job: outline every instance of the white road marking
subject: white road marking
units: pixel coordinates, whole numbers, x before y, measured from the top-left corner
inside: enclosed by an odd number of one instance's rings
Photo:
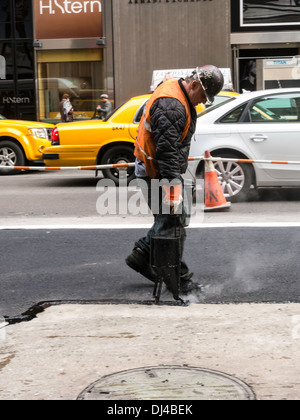
[[[148,229],[153,225],[149,224],[128,224],[124,223],[120,224],[80,224],[79,223],[73,224],[61,223],[59,224],[51,223],[45,224],[32,224],[0,225],[0,230],[75,230],[123,230],[144,229]],[[252,222],[254,223],[213,223],[191,224],[187,229],[197,229],[240,228],[279,228],[300,227],[300,223],[292,222],[284,222],[258,223]]]

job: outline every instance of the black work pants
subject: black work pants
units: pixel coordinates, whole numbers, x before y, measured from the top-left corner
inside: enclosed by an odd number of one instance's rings
[[[180,237],[180,262],[179,260],[181,279],[182,279],[189,274],[189,270],[183,258],[184,246],[186,238],[186,213],[183,204],[182,207],[182,211],[174,215],[170,213],[170,209],[163,202],[163,196],[164,192],[162,187],[160,186],[158,191],[157,184],[154,186],[149,177],[137,178],[137,183],[141,188],[145,199],[154,217],[154,224],[148,232],[146,236],[141,238],[135,243],[135,247],[140,248],[149,258],[149,263],[150,265],[151,245],[151,239],[152,235],[170,237]]]

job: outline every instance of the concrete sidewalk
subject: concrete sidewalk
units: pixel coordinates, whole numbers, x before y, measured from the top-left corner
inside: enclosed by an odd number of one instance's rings
[[[155,305],[64,304],[47,308],[34,319],[0,329],[0,400],[55,400],[66,399],[75,400],[84,389],[104,376],[126,370],[159,365],[188,366],[215,370],[233,376],[250,386],[259,400],[299,400],[300,393],[300,304],[262,304],[212,305],[192,304],[188,307]]]

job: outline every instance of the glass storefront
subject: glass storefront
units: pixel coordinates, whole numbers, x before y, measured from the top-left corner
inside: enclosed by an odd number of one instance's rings
[[[103,36],[103,11],[101,0],[94,1],[80,0],[69,2],[55,2],[48,0],[0,0],[0,114],[9,119],[34,120],[56,123],[60,122],[59,104],[64,94],[69,94],[74,110],[74,120],[79,120],[92,118],[96,108],[100,103],[100,95],[108,89],[108,77],[111,73],[111,59],[107,61],[105,49],[108,45],[100,42]],[[110,0],[105,3],[109,20],[111,17]],[[110,99],[114,94],[110,90]]]
[[[73,120],[84,120],[92,118],[100,101],[100,95],[105,91],[105,75],[106,69],[104,65],[105,58],[103,38],[103,18],[104,14],[102,0],[81,0],[60,2],[45,0],[33,0],[34,8],[36,59],[36,80],[38,111],[38,120],[57,124],[61,121],[60,108],[60,103],[64,94],[68,94],[74,111]],[[105,2],[106,8],[109,5]]]
[[[73,50],[45,50],[37,51],[37,78],[39,110],[39,120],[47,122],[56,123],[60,122],[59,104],[64,94],[68,94],[74,110],[74,120],[91,119],[100,100],[100,95],[104,90],[104,76],[103,53],[103,49],[75,49]]]
[[[36,116],[35,84],[34,75],[34,58],[33,39],[32,6],[31,0],[2,0],[0,10],[0,55],[5,64],[5,73],[0,81],[0,113],[7,118],[35,120]]]

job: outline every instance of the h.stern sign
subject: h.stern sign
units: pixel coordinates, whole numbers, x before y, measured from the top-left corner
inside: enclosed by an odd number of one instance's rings
[[[50,39],[73,38],[83,38],[102,37],[102,0],[34,0],[35,14],[35,39]]]

